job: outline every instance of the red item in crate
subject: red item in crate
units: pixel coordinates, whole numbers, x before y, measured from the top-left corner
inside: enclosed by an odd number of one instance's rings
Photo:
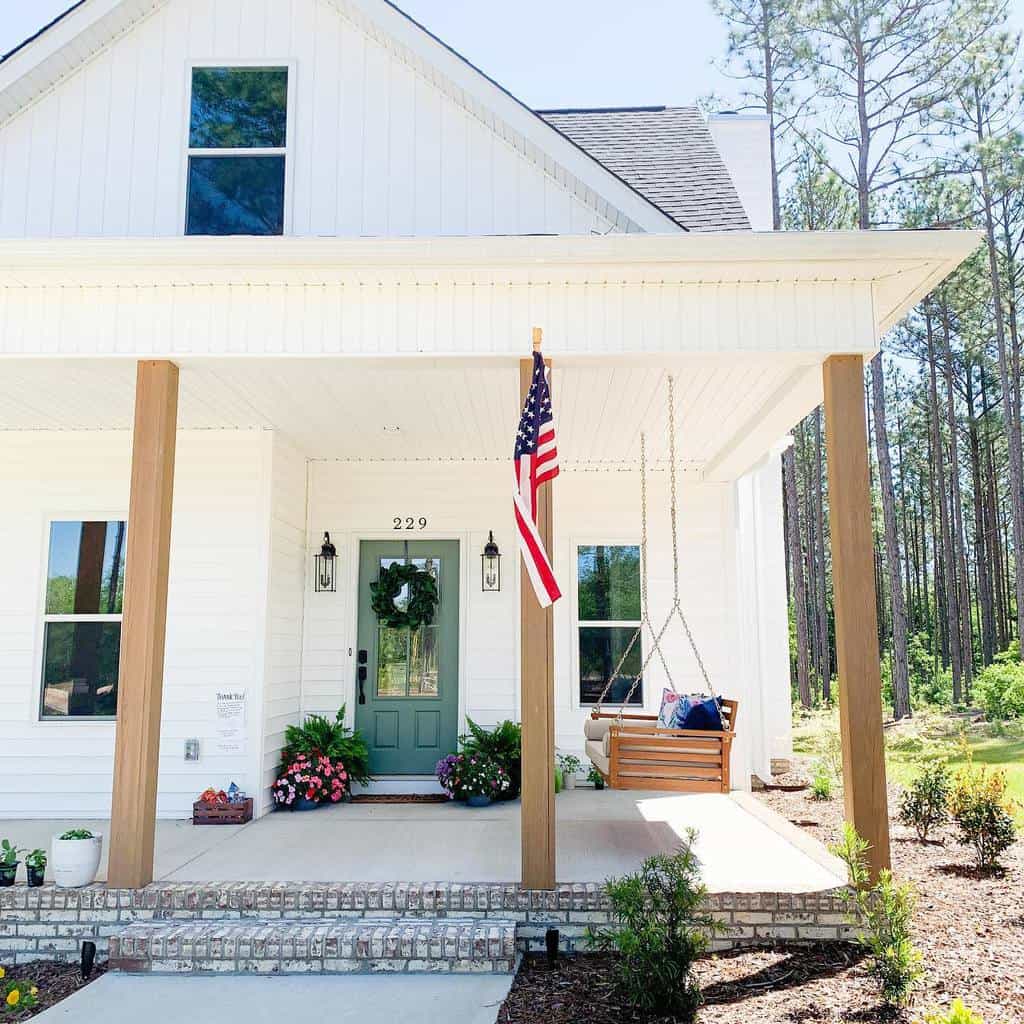
[[[208,802],[196,801],[193,806],[193,825],[242,824],[251,821],[253,812],[253,798],[245,798],[237,802],[220,801]]]
[[[199,797],[198,802],[206,804],[227,804],[229,801],[227,794],[222,790],[215,790],[212,788],[207,788]]]

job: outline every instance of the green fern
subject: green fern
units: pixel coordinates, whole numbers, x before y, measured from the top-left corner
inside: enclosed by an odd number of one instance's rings
[[[349,730],[344,721],[346,707],[343,703],[333,721],[323,715],[310,714],[301,725],[290,725],[286,728],[284,748],[282,752],[282,772],[296,755],[302,753],[313,755],[322,754],[334,760],[341,760],[352,781],[364,785],[370,781],[368,746],[359,730]]]

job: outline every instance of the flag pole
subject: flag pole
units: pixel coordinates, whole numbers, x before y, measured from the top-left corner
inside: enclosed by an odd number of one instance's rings
[[[553,609],[540,607],[524,562],[520,558],[520,642],[520,720],[522,728],[521,785],[521,878],[524,889],[554,889],[556,882],[555,807],[552,772],[555,754],[554,725]],[[542,544],[550,557],[552,553],[552,482],[547,482],[538,496],[537,523]],[[532,329],[533,358],[520,360],[520,410],[525,402],[532,382],[536,354],[541,349],[542,329],[535,325]]]

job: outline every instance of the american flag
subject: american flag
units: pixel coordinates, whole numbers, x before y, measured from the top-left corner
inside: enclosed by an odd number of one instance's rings
[[[515,466],[514,507],[521,553],[541,607],[548,607],[561,596],[550,562],[537,528],[537,493],[540,485],[553,479],[559,472],[556,442],[550,394],[543,356],[536,350],[533,354],[534,365],[531,384],[525,400],[516,437],[514,458]]]

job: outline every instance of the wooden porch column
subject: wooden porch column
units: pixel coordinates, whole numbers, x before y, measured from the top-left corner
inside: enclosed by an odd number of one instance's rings
[[[840,698],[840,717],[846,818],[870,845],[868,857],[873,876],[891,864],[882,721],[881,688],[866,421],[863,358],[858,355],[831,356],[824,363],[823,372],[837,657]]]
[[[521,713],[522,735],[521,844],[522,883],[525,888],[553,889],[556,881],[554,775],[554,739],[553,607],[540,608],[531,581],[520,557],[521,631]],[[553,561],[552,530],[552,482],[540,487],[538,495],[538,530],[549,556]],[[533,370],[533,359],[520,360],[521,409],[530,386]]]
[[[128,514],[125,586],[120,653],[111,829],[109,840],[108,885],[134,889],[151,883],[153,876],[155,825],[170,540],[178,391],[178,367],[167,361],[139,361],[137,371],[129,510]]]

